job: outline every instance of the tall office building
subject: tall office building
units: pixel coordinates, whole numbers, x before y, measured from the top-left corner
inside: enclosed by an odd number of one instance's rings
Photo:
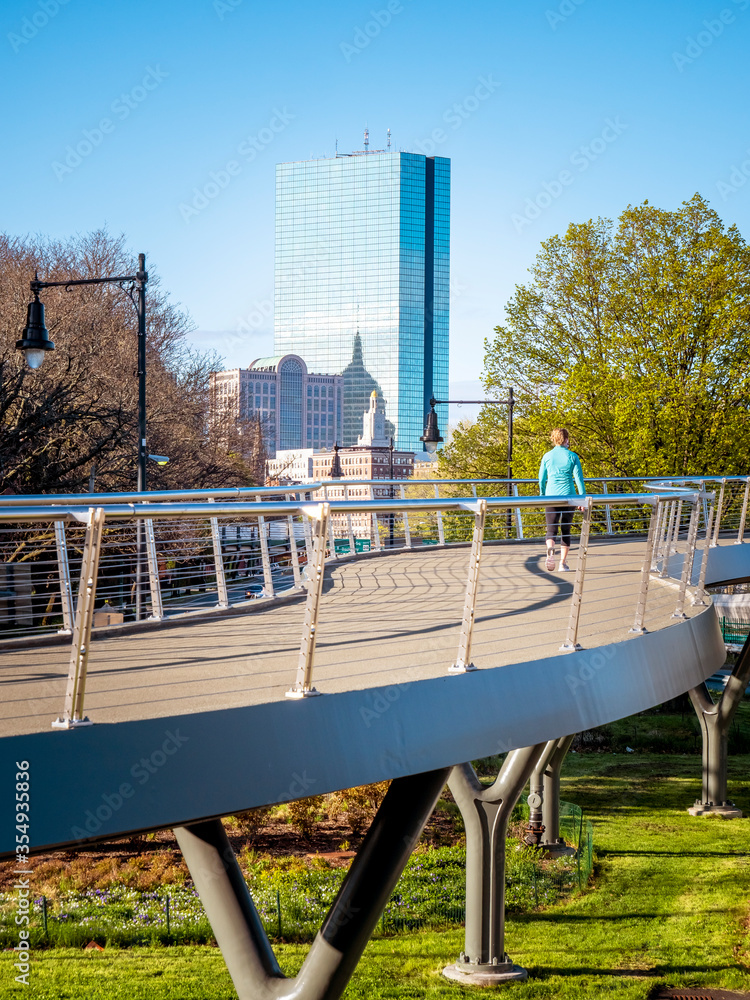
[[[276,182],[275,349],[278,354],[293,353],[303,356],[311,369],[343,374],[342,447],[355,446],[373,389],[379,392],[385,409],[387,437],[394,436],[397,449],[422,452],[421,437],[430,397],[448,398],[450,160],[411,153],[369,150],[330,158],[278,164]],[[447,425],[447,411],[440,414],[441,427]]]

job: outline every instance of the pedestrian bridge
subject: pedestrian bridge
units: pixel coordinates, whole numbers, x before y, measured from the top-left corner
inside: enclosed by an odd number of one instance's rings
[[[44,806],[36,812],[31,845],[38,849],[175,825],[303,796],[438,768],[588,729],[672,698],[710,676],[726,659],[720,633],[705,584],[750,577],[750,550],[744,543],[748,479],[644,489],[644,484],[619,484],[633,492],[592,494],[582,515],[580,546],[575,541],[568,575],[545,570],[543,542],[523,537],[540,525],[539,497],[489,498],[287,501],[103,505],[108,524],[199,518],[306,520],[314,526],[299,548],[313,585],[262,600],[94,631],[88,642],[95,599],[79,599],[72,646],[69,636],[12,639],[0,653],[3,696],[1,724],[7,755],[38,760],[34,788]],[[88,508],[76,505],[31,506],[3,507],[5,525],[71,524],[95,534]],[[331,559],[335,515],[346,538],[348,517],[369,513],[381,550]],[[410,526],[409,548],[386,548],[391,516]],[[417,544],[413,529],[430,516],[438,544]],[[50,728],[65,713],[71,733]],[[507,530],[506,514],[512,513],[511,539],[493,538]],[[132,785],[137,794],[119,795],[121,785]],[[444,541],[451,529],[466,541]],[[76,727],[85,716],[93,725]]]
[[[505,483],[399,484],[400,497],[373,500],[374,484],[347,484],[273,500],[262,490],[256,499],[147,497],[128,503],[121,498],[50,498],[12,498],[0,511],[13,550],[55,538],[63,635],[26,633],[1,644],[0,673],[4,694],[0,720],[4,755],[31,776],[30,847],[33,852],[173,826],[241,997],[339,997],[453,766],[509,750],[507,773],[485,792],[457,767],[450,781],[466,819],[475,807],[489,818],[467,834],[476,863],[467,875],[467,966],[453,976],[519,976],[503,951],[502,878],[495,869],[497,835],[534,767],[551,758],[566,736],[652,707],[699,685],[725,662],[725,647],[706,587],[750,578],[750,547],[744,542],[750,476],[711,481],[587,483],[587,498],[555,498],[555,503],[581,507],[568,574],[545,570],[542,498],[533,495],[534,484],[515,483],[509,498]],[[298,978],[283,980],[217,816],[386,779],[395,780]],[[213,547],[213,594],[202,562],[195,588],[167,578],[163,553],[184,542],[187,523],[194,552],[203,536]],[[122,585],[134,551],[137,621],[96,627],[102,591]],[[265,599],[234,599],[243,536],[255,544],[262,565]],[[271,524],[286,524],[285,571],[273,553]],[[69,580],[70,552],[80,551],[77,600]],[[5,830],[0,848],[6,857],[17,853],[14,832]],[[119,584],[112,584],[112,552],[120,562]],[[371,545],[356,556],[356,533]]]

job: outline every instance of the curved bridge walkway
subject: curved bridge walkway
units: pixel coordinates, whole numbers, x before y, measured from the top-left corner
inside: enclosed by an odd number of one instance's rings
[[[97,725],[149,719],[282,701],[294,681],[305,609],[303,595],[291,603],[252,606],[246,613],[162,625],[143,632],[98,639],[90,650],[85,711]],[[427,548],[383,553],[327,566],[319,613],[314,675],[316,689],[331,694],[443,677],[457,656],[470,553],[469,546],[446,549]],[[485,669],[557,655],[566,636],[577,563],[576,548],[571,552],[569,574],[546,571],[543,546],[536,542],[486,544],[482,559],[471,656],[477,668]],[[578,640],[583,649],[637,639],[632,632],[640,586],[645,540],[597,537],[589,546]],[[0,710],[0,730],[5,735],[47,732],[62,705],[68,671],[68,645],[0,652],[0,681],[4,695]],[[649,632],[676,626],[677,581],[655,577],[650,583],[645,624]],[[687,603],[684,612],[690,618],[706,609]]]

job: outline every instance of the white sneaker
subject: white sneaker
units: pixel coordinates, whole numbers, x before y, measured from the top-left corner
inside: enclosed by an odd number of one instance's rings
[[[546,561],[545,565],[547,570],[551,572],[555,570],[555,556],[554,549],[548,549],[547,552]]]
[[[560,563],[558,567],[557,572],[563,572],[561,573],[571,572],[571,568],[566,564],[564,563]]]

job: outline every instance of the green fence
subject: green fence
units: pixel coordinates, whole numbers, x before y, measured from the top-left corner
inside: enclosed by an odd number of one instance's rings
[[[720,624],[725,644],[736,645],[743,645],[750,631],[750,623],[729,619],[724,617],[720,617]]]

